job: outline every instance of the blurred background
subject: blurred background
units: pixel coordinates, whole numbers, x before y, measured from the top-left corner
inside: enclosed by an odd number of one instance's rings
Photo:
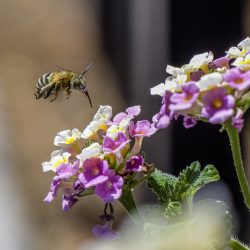
[[[129,106],[142,104],[142,118],[150,119],[160,108],[160,97],[150,96],[149,89],[166,79],[165,69],[167,64],[179,66],[188,62],[194,54],[213,51],[216,57],[222,56],[225,50],[241,41],[250,34],[250,1],[238,0],[183,1],[179,0],[64,0],[44,1],[32,0],[0,0],[0,130],[0,186],[1,203],[0,208],[0,249],[21,250],[46,249],[61,250],[76,249],[92,238],[91,231],[92,226],[100,221],[96,217],[102,213],[102,204],[94,197],[82,199],[70,213],[61,212],[60,198],[49,206],[42,201],[48,191],[53,174],[42,172],[41,163],[50,159],[50,153],[54,150],[53,139],[58,131],[76,128],[82,130],[91,120],[100,104],[113,106],[114,113],[125,110]],[[186,130],[178,120],[169,128],[160,132],[145,142],[143,149],[146,153],[148,162],[154,162],[157,167],[177,175],[181,169],[195,160],[199,160],[203,165],[212,163],[219,169],[222,180],[199,193],[197,199],[204,197],[219,199],[229,204],[235,217],[235,231],[243,241],[250,242],[250,217],[244,205],[232,163],[228,140],[225,133],[218,133],[218,127],[199,123],[194,129]],[[88,87],[94,106],[91,110],[87,98],[79,93],[73,93],[68,101],[62,94],[56,102],[51,103],[47,100],[35,100],[34,94],[36,81],[46,72],[58,70],[56,65],[79,72],[91,62],[95,64],[87,74]],[[245,127],[241,135],[242,139],[245,164],[250,180],[250,120],[246,117]],[[154,201],[154,196],[142,189],[136,193],[138,201],[142,204]],[[124,216],[122,208],[117,204],[116,217]]]

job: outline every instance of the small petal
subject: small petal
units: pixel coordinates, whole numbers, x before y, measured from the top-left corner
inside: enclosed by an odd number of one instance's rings
[[[107,105],[105,106],[100,105],[100,106],[96,114],[95,115],[93,120],[97,121],[99,120],[103,120],[107,121],[110,120],[111,116],[112,118],[112,107]]]
[[[237,132],[241,132],[241,131],[243,128],[244,122],[243,115],[243,111],[241,109],[237,109],[236,115],[232,118],[232,126],[236,128],[239,131]]]
[[[140,156],[133,156],[127,161],[126,162],[126,170],[129,171],[140,172],[142,168],[144,163],[144,159]]]
[[[96,237],[101,239],[104,240],[113,240],[117,239],[121,237],[120,233],[113,230],[111,222],[106,222],[106,224],[104,225],[96,225],[93,227],[92,232]]]
[[[63,195],[62,202],[62,209],[66,212],[68,212],[78,200],[77,198],[76,198],[72,195]]]
[[[197,123],[197,121],[192,117],[188,116],[184,116],[183,121],[183,123],[184,127],[188,129],[189,128],[190,128],[194,127]]]

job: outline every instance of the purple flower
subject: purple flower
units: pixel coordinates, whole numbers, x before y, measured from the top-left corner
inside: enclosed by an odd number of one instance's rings
[[[114,115],[113,122],[116,123],[120,123],[122,120],[127,118],[131,120],[132,119],[136,116],[138,116],[139,115],[141,111],[141,107],[139,106],[133,106],[131,107],[130,107],[126,109],[126,113],[124,112],[118,113],[115,117]]]
[[[108,222],[106,222],[105,225],[95,225],[92,230],[92,232],[96,237],[105,240],[103,239],[112,240],[117,239],[121,237],[120,233],[112,229],[112,221]]]
[[[224,79],[231,87],[240,91],[242,91],[248,88],[249,88],[250,84],[250,71],[245,72],[247,73],[243,73],[237,68],[232,68],[232,69],[226,72],[223,77],[224,77]]]
[[[97,185],[95,189],[96,194],[103,200],[103,202],[109,203],[119,199],[122,194],[123,183],[123,179],[121,176],[117,175],[115,175],[115,171],[111,169],[109,169],[106,173],[107,178],[108,176],[108,180],[103,183]]]
[[[222,67],[229,68],[229,66],[230,58],[226,56],[225,56],[214,60],[214,61],[209,64],[209,68],[211,69],[224,68]]]
[[[79,161],[77,160],[76,162],[75,160],[73,164],[69,163],[63,163],[56,168],[56,172],[61,179],[65,179],[77,174],[77,173],[79,169]]]
[[[235,116],[232,119],[232,126],[236,128],[239,131],[237,132],[241,132],[242,129],[244,124],[243,113],[244,112],[240,109],[238,109]]]
[[[116,138],[114,139],[108,136],[105,136],[103,142],[103,151],[106,152],[110,152],[115,154],[120,152],[130,141],[131,140],[128,140],[126,136],[123,132],[119,132]]]
[[[234,112],[235,99],[232,95],[228,95],[226,89],[222,87],[218,88],[215,88],[205,93],[202,99],[204,106],[202,109],[202,115],[206,118],[207,118],[210,123],[215,124],[221,123],[225,122],[228,118],[232,116]]]
[[[170,98],[172,94],[171,92],[167,91],[166,92],[162,99],[162,106],[159,113],[155,114],[152,119],[153,123],[155,127],[155,128],[159,129],[163,129],[169,126],[170,123],[174,113],[172,113],[174,112],[169,110]]]
[[[129,171],[140,172],[142,168],[144,161],[144,159],[140,156],[133,156],[127,161],[126,162],[126,170]]]
[[[78,199],[74,197],[74,193],[73,195],[68,195],[64,194],[62,198],[62,209],[66,212],[68,212],[78,200]]]
[[[174,93],[171,97],[170,99],[171,103],[169,106],[169,109],[173,111],[181,111],[190,109],[193,105],[197,99],[199,95],[199,89],[196,84],[195,82],[186,82],[182,87],[183,92],[181,93]]]
[[[83,172],[79,174],[79,181],[83,184],[85,188],[89,188],[95,186],[108,180],[108,176],[107,178],[106,173],[107,172],[109,168],[108,164],[106,160],[102,160],[99,158],[89,158],[91,159],[86,159],[83,163]]]
[[[197,121],[192,117],[188,116],[184,116],[183,121],[183,123],[184,127],[188,129],[189,128],[194,127],[197,123]]]
[[[53,179],[53,180],[50,187],[50,191],[47,195],[43,201],[48,203],[52,202],[53,199],[57,196],[57,192],[60,185],[62,181],[60,177],[59,176],[55,176]]]
[[[156,132],[156,128],[155,127],[153,123],[152,125],[149,121],[145,120],[143,120],[135,123],[132,121],[129,128],[129,132],[132,137],[145,137],[145,136],[149,137]]]

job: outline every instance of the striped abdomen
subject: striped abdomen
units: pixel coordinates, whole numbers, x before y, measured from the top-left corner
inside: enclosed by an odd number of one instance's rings
[[[41,77],[39,78],[37,83],[36,86],[37,90],[41,90],[41,88],[42,88],[48,84],[49,84],[49,77],[51,73],[46,73]]]
[[[37,83],[36,86],[36,91],[35,95],[37,99],[41,98],[43,96],[45,98],[46,98],[50,95],[52,90],[53,90],[53,87],[48,89],[46,89],[46,91],[41,90],[51,82],[49,81],[51,73],[46,73],[41,77],[39,78]]]

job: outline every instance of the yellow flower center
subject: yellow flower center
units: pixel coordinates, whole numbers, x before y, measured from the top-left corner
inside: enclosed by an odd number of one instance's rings
[[[241,78],[239,78],[235,80],[236,85],[237,84],[241,84],[243,81],[243,79]]]
[[[92,172],[93,175],[97,175],[101,172],[100,171],[97,167],[93,167]]]
[[[192,99],[192,95],[188,94],[190,95],[186,95],[185,100],[186,101],[190,101]]]
[[[65,144],[70,144],[74,143],[75,140],[72,136],[70,137],[65,140]]]
[[[108,181],[109,182],[106,182],[107,187],[110,189],[112,186],[112,182]]]
[[[221,100],[220,99],[217,99],[213,100],[213,106],[215,109],[219,109],[223,104]]]

